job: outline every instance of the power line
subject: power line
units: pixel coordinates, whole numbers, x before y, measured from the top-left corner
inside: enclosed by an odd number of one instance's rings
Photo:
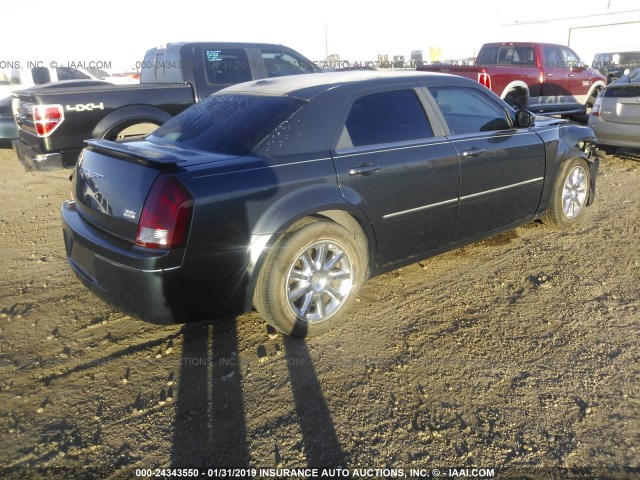
[[[640,20],[636,21],[630,21],[620,22],[605,24],[592,25],[573,27],[569,28],[568,41],[567,45],[571,47],[571,38],[573,30],[585,29],[605,27],[640,23]]]
[[[615,12],[588,15],[568,17],[557,18],[541,20],[515,21],[515,23],[504,24],[501,26],[529,25],[532,24],[538,24],[570,20],[590,18],[606,17],[607,16],[623,14],[636,13],[640,12],[640,9],[633,9],[635,10],[630,10]]]

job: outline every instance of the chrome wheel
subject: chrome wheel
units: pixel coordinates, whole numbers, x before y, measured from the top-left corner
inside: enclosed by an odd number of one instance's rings
[[[572,219],[579,215],[586,203],[588,189],[587,178],[587,174],[584,168],[580,165],[576,165],[570,172],[566,178],[563,188],[562,195],[562,209],[564,214],[567,219]]]
[[[322,321],[336,312],[344,304],[352,289],[354,277],[351,259],[343,246],[334,241],[323,240],[314,243],[304,248],[299,254],[289,269],[285,282],[286,296],[290,308],[296,317],[309,323]]]

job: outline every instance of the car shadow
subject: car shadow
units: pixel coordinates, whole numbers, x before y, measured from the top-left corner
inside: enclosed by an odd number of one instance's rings
[[[213,324],[202,322],[185,325],[183,350],[177,387],[177,393],[173,431],[173,445],[171,463],[174,468],[219,467],[240,468],[249,466],[250,460],[248,448],[242,391],[242,380],[238,352],[236,325],[235,320],[222,320]]]
[[[296,413],[302,435],[302,439],[308,467],[317,468],[344,467],[347,461],[340,445],[330,412],[326,403],[318,377],[305,340],[284,337],[285,354],[295,406]]]
[[[203,322],[188,324],[183,327],[184,341],[179,373],[174,390],[170,392],[176,404],[173,425],[173,442],[171,456],[171,468],[272,468],[287,461],[282,458],[282,452],[276,451],[271,465],[265,465],[262,458],[257,466],[250,453],[243,389],[242,366],[238,356],[238,341],[236,319],[211,323]],[[284,359],[287,365],[294,402],[294,421],[298,422],[303,447],[308,468],[326,468],[344,466],[346,462],[306,341],[284,336]]]

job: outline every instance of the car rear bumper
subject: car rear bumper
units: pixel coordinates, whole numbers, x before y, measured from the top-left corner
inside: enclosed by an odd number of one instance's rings
[[[593,130],[599,144],[604,145],[608,145],[620,147],[640,148],[640,124],[629,124],[607,121],[598,116],[591,115],[589,119],[589,125]]]
[[[13,140],[18,138],[18,132],[16,123],[13,116],[0,115],[0,141],[6,141]]]
[[[217,248],[213,245],[205,248],[163,250],[146,249],[113,238],[95,229],[81,218],[72,202],[65,202],[62,207],[63,233],[68,262],[81,282],[99,297],[119,310],[132,316],[157,324],[185,323],[191,321],[236,315],[245,311],[246,277],[241,270],[245,255],[238,255],[239,249],[231,249],[227,246]]]
[[[62,156],[60,153],[41,153],[37,151],[30,146],[18,139],[12,141],[13,147],[20,161],[28,171],[36,170],[43,171],[56,170],[64,167]]]

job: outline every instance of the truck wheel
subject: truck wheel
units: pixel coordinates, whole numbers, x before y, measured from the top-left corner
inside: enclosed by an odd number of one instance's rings
[[[590,171],[587,162],[580,158],[575,158],[566,162],[561,166],[560,171],[554,185],[549,207],[542,219],[545,224],[558,228],[568,228],[578,223],[583,219],[590,192]]]
[[[585,114],[575,114],[568,117],[569,119],[584,125],[588,124],[589,117],[596,99],[601,90],[599,88],[593,92],[593,94],[587,101],[584,106],[585,108]]]
[[[158,128],[158,125],[153,123],[146,122],[132,125],[126,127],[108,135],[106,139],[117,141],[121,141],[135,139],[141,139],[145,137],[151,133]]]
[[[358,290],[363,281],[366,264],[366,249],[363,241],[342,226],[334,222],[314,219],[305,219],[295,225],[274,244],[259,275],[254,300],[258,310],[267,322],[284,333],[296,337],[314,336],[327,331],[340,323],[354,301]]]
[[[525,109],[527,105],[526,98],[525,94],[520,90],[514,90],[505,95],[504,101],[511,106],[516,110]]]

